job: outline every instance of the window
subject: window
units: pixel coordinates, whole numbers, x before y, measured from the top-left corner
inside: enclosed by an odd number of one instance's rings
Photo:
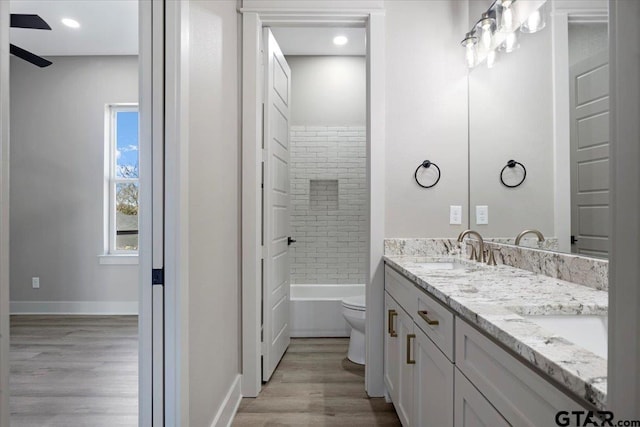
[[[107,253],[116,255],[131,254],[137,254],[138,249],[139,169],[139,152],[138,129],[139,117],[137,105],[131,104],[109,105],[107,109],[105,164],[106,209],[105,218],[105,248]]]

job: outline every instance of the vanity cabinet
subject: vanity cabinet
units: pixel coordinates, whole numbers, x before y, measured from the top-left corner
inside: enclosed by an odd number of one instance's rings
[[[413,284],[393,270],[387,269],[385,276],[387,287],[385,294],[385,308],[387,327],[385,338],[385,363],[384,376],[388,394],[392,401],[403,426],[440,427],[453,425],[454,387],[454,366],[452,362],[426,333],[425,328],[431,333],[435,333],[446,342],[450,342],[451,357],[453,352],[453,314],[443,307],[437,308],[446,311],[432,312],[434,301],[428,301],[429,307],[422,305],[413,293]],[[451,332],[442,334],[438,327],[441,321],[444,328]],[[410,311],[403,308],[411,305]],[[397,299],[405,302],[404,306]]]
[[[404,427],[462,427],[524,425],[553,425],[557,411],[577,411],[585,408],[467,322],[405,277],[387,265],[385,271],[385,306],[386,320],[384,378],[388,394]]]

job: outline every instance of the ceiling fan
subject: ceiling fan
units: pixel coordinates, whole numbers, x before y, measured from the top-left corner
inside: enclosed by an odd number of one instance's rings
[[[40,16],[33,14],[11,14],[10,27],[15,28],[20,28],[44,30],[51,30],[51,28]],[[32,53],[13,44],[10,44],[10,53],[24,60],[42,68],[46,67],[52,64],[52,62],[46,59]]]

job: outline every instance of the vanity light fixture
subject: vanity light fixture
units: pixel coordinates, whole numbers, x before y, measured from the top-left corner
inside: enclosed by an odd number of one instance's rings
[[[465,34],[465,38],[461,41],[461,45],[465,48],[465,52],[467,64],[469,68],[473,68],[476,64],[477,57],[476,48],[477,50],[478,39],[473,32],[469,32]]]
[[[334,36],[333,43],[336,45],[340,46],[344,45],[348,43],[348,39],[346,36],[340,35],[335,37]]]
[[[519,39],[518,28],[523,33],[536,33],[545,27],[546,6],[547,0],[494,0],[490,8],[485,11],[477,22],[465,36],[461,43],[465,50],[465,59],[469,68],[473,68],[486,60],[488,68],[493,68],[498,55],[497,51],[509,53],[519,48]]]
[[[61,21],[65,26],[76,29],[80,27],[80,26],[79,22],[73,19],[69,18],[65,18],[61,19]]]

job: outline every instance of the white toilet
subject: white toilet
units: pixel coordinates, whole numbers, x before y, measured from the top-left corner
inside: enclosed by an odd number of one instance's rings
[[[351,332],[348,353],[348,359],[355,363],[365,365],[365,318],[366,314],[365,295],[344,298],[342,301],[342,313],[348,323],[351,327]]]

